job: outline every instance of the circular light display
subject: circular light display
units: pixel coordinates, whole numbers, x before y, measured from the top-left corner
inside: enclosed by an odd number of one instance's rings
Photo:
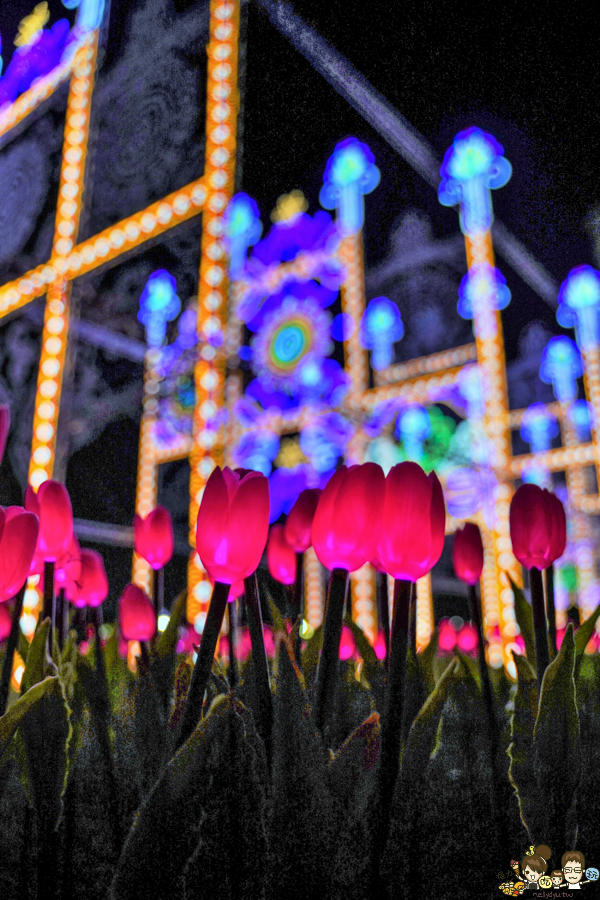
[[[286,387],[292,389],[298,379],[298,367],[308,354],[317,357],[324,357],[331,351],[331,343],[329,333],[331,318],[314,299],[308,298],[301,300],[289,295],[280,306],[267,317],[253,341],[253,368],[262,381],[278,388]]]

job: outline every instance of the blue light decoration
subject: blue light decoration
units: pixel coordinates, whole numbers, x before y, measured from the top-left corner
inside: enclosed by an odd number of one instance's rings
[[[459,519],[472,518],[477,512],[481,511],[486,526],[491,529],[495,523],[496,519],[495,509],[498,492],[498,482],[496,476],[490,468],[457,467],[448,474],[446,481],[445,497],[447,509],[450,515]]]
[[[583,365],[580,352],[575,342],[565,336],[558,336],[550,339],[542,355],[540,370],[540,379],[547,384],[552,384],[554,394],[557,400],[562,403],[570,403],[577,398],[578,390],[577,380],[583,373]]]
[[[235,279],[241,277],[246,261],[246,255],[248,248],[257,242],[262,232],[262,225],[257,204],[248,194],[241,192],[235,194],[225,210],[224,219],[225,236],[229,255],[229,270],[231,277]]]
[[[362,346],[366,349],[371,350],[371,364],[374,369],[380,371],[390,366],[393,361],[393,344],[404,336],[404,327],[399,309],[395,303],[385,297],[377,297],[370,301],[363,314],[361,322],[360,339]]]
[[[571,423],[575,429],[578,441],[583,444],[591,439],[593,409],[589,403],[583,399],[578,399],[570,405],[567,414]]]
[[[459,290],[458,312],[463,319],[472,319],[479,307],[484,305],[489,299],[492,303],[493,308],[501,310],[507,307],[510,302],[511,294],[506,284],[506,280],[500,271],[487,263],[483,262],[472,266],[462,279]]]
[[[402,441],[406,459],[419,462],[423,459],[424,451],[423,444],[431,434],[432,430],[431,422],[427,410],[423,407],[416,404],[408,407],[398,416],[396,427],[396,437]]]
[[[175,319],[181,308],[180,298],[176,294],[176,280],[169,272],[163,269],[159,269],[150,276],[140,298],[140,310],[138,314],[138,320],[146,327],[146,339],[149,347],[159,347],[165,342],[167,322]]]
[[[332,322],[330,330],[332,338],[336,341],[342,342],[348,340],[354,334],[354,319],[347,313],[342,312],[335,316]]]
[[[96,29],[100,26],[104,12],[105,0],[62,0],[63,5],[68,9],[74,9],[79,7],[79,12],[77,20],[77,25],[79,29],[87,31]]]
[[[271,472],[269,477],[270,497],[270,524],[278,520],[282,513],[288,514],[302,490],[306,489],[309,485],[307,479],[307,466],[302,464],[289,468],[278,468]]]
[[[346,236],[356,233],[361,230],[364,222],[364,206],[363,195],[371,192],[379,184],[380,172],[375,165],[374,157],[368,146],[353,136],[337,144],[332,155],[327,163],[324,175],[324,183],[319,196],[320,203],[326,209],[337,209],[337,226],[341,235]]]
[[[442,179],[438,189],[438,196],[441,203],[446,206],[460,205],[460,226],[465,235],[474,235],[488,231],[493,221],[493,215],[490,190],[499,188],[505,185],[511,177],[512,168],[509,162],[504,156],[504,149],[493,136],[477,127],[470,127],[456,136],[451,147],[446,151],[440,172]]]
[[[27,40],[17,47],[5,72],[0,79],[0,110],[4,105],[12,103],[38,79],[46,75],[59,64],[68,45],[70,36],[70,25],[67,19],[60,19],[49,29],[43,29],[43,22],[47,21],[47,17],[43,20],[39,20],[39,29],[31,33]]]
[[[386,426],[390,424],[398,414],[406,406],[406,402],[401,396],[382,401],[374,407],[371,413],[365,420],[363,424],[363,428],[366,436],[372,440],[379,437]]]
[[[545,453],[551,448],[552,440],[559,432],[559,427],[555,417],[549,411],[544,403],[534,403],[528,407],[523,416],[520,432],[522,438],[529,444],[532,453]],[[523,480],[547,488],[551,487],[551,475],[547,469],[537,466],[532,466],[523,472]]]
[[[309,460],[312,467],[317,473],[322,474],[330,473],[335,469],[339,457],[343,455],[353,432],[353,425],[337,413],[329,413],[315,418],[302,429],[300,437],[300,447],[302,451]]]
[[[256,332],[261,329],[267,317],[275,310],[279,309],[283,302],[289,298],[299,301],[311,299],[317,302],[323,309],[332,305],[338,295],[338,290],[320,284],[313,280],[301,281],[294,280],[285,284],[281,289],[271,294],[257,294],[252,291],[245,295],[237,310],[240,319],[246,324],[250,331]]]
[[[257,429],[259,430],[244,433],[232,453],[232,458],[236,467],[251,469],[260,472],[268,477],[271,473],[273,461],[279,452],[279,439],[277,435],[267,429]]]
[[[575,327],[577,343],[583,351],[597,347],[600,339],[598,308],[600,303],[600,272],[587,265],[573,268],[561,286],[558,297],[559,305],[557,313],[557,320],[562,327]]]

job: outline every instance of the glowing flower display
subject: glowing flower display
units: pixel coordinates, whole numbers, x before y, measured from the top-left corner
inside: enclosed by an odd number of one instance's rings
[[[206,570],[214,580],[226,584],[232,584],[253,574],[258,567],[267,539],[270,507],[269,500],[269,483],[265,476],[257,472],[251,472],[242,478],[227,467],[222,470],[217,466],[210,475],[205,488],[199,510],[196,531],[196,550]]]
[[[442,180],[438,189],[438,196],[441,203],[447,207],[461,203],[460,222],[463,233],[473,235],[490,230],[493,219],[490,190],[504,186],[508,182],[513,168],[503,155],[503,148],[492,135],[476,127],[471,127],[457,134],[451,147],[446,151],[440,172]]]
[[[385,478],[380,467],[373,463],[367,463],[347,468],[344,464],[336,471],[325,487],[319,499],[312,526],[312,543],[318,559],[329,569],[341,568],[351,572],[359,568],[375,555],[381,523],[381,511],[385,489]]]
[[[302,308],[304,301],[311,301],[324,309],[330,306],[335,300],[338,294],[337,289],[331,289],[320,284],[313,280],[302,281],[294,280],[287,283],[277,291],[258,297],[246,296],[238,308],[238,315],[247,325],[250,331],[255,332],[260,330],[269,316],[280,308],[285,301],[295,303],[296,308]]]
[[[486,526],[491,529],[495,521],[495,509],[498,490],[498,481],[492,470],[488,468],[476,469],[465,467],[459,467],[448,473],[446,484],[446,497],[448,512],[456,518],[463,519],[474,515],[481,509]]]
[[[381,370],[390,366],[393,361],[393,344],[404,336],[404,327],[398,306],[386,297],[377,297],[370,301],[362,316],[360,338],[363,347],[372,351],[371,362],[374,369]]]
[[[310,462],[313,469],[318,473],[324,473],[332,471],[335,467],[339,457],[343,455],[353,432],[352,424],[337,413],[330,413],[322,416],[318,416],[302,429],[300,440],[300,447]]]
[[[533,484],[522,484],[512,498],[510,510],[510,530],[513,552],[518,561],[528,569],[534,567],[539,570],[547,568],[564,553],[566,542],[566,522],[564,508],[560,500],[553,494]]]
[[[269,477],[270,499],[270,523],[274,522],[284,513],[289,513],[301,492],[307,488],[307,465],[299,465],[294,467],[287,468],[283,467],[273,471]]]
[[[561,286],[558,297],[559,305],[557,313],[557,321],[564,327],[575,327],[577,340],[583,350],[597,346],[600,338],[598,312],[600,301],[600,272],[587,265],[573,268]]]
[[[129,584],[125,589],[119,601],[119,624],[122,636],[126,640],[148,641],[152,639],[156,632],[156,615],[153,604],[146,594],[137,585]]]
[[[81,568],[80,575],[75,591],[67,589],[67,597],[76,606],[83,606],[96,607],[102,604],[108,595],[109,589],[106,573],[102,556],[95,550],[83,548],[80,557]]]
[[[386,572],[397,579],[416,581],[431,570],[439,559],[444,545],[445,525],[445,507],[441,485],[435,473],[426,474],[420,466],[413,462],[404,462],[392,468],[385,479],[385,500],[383,505],[381,530],[377,550],[377,555]]]
[[[140,298],[140,310],[138,314],[138,320],[145,325],[147,342],[150,347],[159,347],[164,343],[166,332],[166,323],[176,318],[181,308],[181,303],[176,293],[176,279],[163,269],[159,269],[150,276]]]
[[[259,472],[268,477],[272,469],[272,463],[279,450],[279,439],[276,434],[265,429],[244,433],[235,447],[232,451],[232,459],[236,466]]]
[[[351,137],[337,144],[327,164],[324,175],[324,183],[318,200],[325,209],[338,209],[338,228],[343,235],[353,234],[361,229],[364,221],[364,206],[363,195],[372,191],[379,183],[380,173],[374,162],[374,157],[367,145]]]
[[[43,25],[47,22],[49,17],[47,5],[39,4],[40,8],[46,5],[45,18],[32,14],[21,21],[21,34],[15,41],[17,48],[4,74],[0,79],[0,108],[4,105],[13,102],[32,85],[34,81],[51,72],[61,60],[68,44],[70,33],[70,26],[68,20],[60,19],[49,29],[43,29]]]
[[[577,380],[583,373],[583,365],[580,352],[575,342],[565,336],[552,337],[543,352],[540,369],[540,379],[547,384],[552,384],[554,393],[557,400],[562,403],[570,403],[576,399],[578,391]]]
[[[252,342],[254,371],[261,376],[262,382],[275,388],[283,388],[295,385],[297,365],[309,354],[318,357],[325,357],[332,349],[329,334],[331,318],[314,300],[308,298],[301,302],[290,296],[283,301],[280,307],[267,316],[262,327]]]
[[[286,540],[283,525],[273,525],[270,531],[267,546],[267,563],[270,574],[277,581],[285,585],[292,585],[296,579],[296,555],[295,551]]]
[[[174,540],[171,516],[168,510],[162,506],[158,506],[144,518],[135,514],[134,522],[135,552],[149,563],[154,570],[162,569],[172,558],[174,547]]]
[[[483,545],[479,528],[474,523],[466,523],[464,527],[455,533],[453,544],[453,560],[454,570],[458,578],[470,585],[475,585],[480,579],[483,567],[484,560]]]
[[[301,252],[320,248],[336,238],[335,231],[330,214],[320,210],[312,217],[293,205],[288,208],[289,216],[279,218],[274,224],[266,238],[255,245],[253,252],[253,262],[257,261],[266,266],[272,265],[284,261],[291,261]],[[331,249],[335,248],[332,242]]]
[[[229,254],[231,276],[235,278],[241,275],[244,267],[248,248],[256,243],[262,232],[262,225],[257,204],[250,196],[245,193],[241,192],[234,195],[227,207],[224,217],[225,233]]]
[[[501,310],[507,307],[510,302],[511,294],[504,277],[498,269],[484,262],[471,266],[467,274],[462,278],[459,291],[458,313],[465,319],[472,319],[476,311],[485,304],[489,304],[494,309]]]

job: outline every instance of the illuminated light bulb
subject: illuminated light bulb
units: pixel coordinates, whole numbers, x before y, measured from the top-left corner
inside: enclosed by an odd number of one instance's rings
[[[224,220],[225,234],[230,258],[229,267],[231,276],[235,278],[240,275],[244,267],[248,248],[257,242],[262,232],[262,225],[260,221],[258,207],[255,201],[248,195],[242,192],[236,194],[229,203],[224,214]]]
[[[476,315],[478,310],[490,307],[494,309],[501,310],[507,307],[511,298],[511,294],[504,277],[498,269],[484,262],[473,265],[461,281],[459,293],[458,311],[462,318],[471,319]]]
[[[314,628],[303,618],[299,630],[300,637],[304,640],[309,640],[314,634]]]
[[[590,439],[592,425],[593,409],[589,403],[583,399],[579,399],[570,405],[567,413],[568,417],[576,432],[578,441],[582,443]]]
[[[540,378],[544,383],[552,384],[555,397],[560,403],[570,403],[576,399],[578,391],[577,380],[583,373],[583,365],[580,352],[575,342],[565,336],[552,337],[543,352],[540,369]]]
[[[157,630],[161,633],[165,631],[168,625],[170,618],[169,612],[165,609],[162,609],[159,613],[157,621]]]
[[[404,410],[398,417],[396,427],[396,435],[402,440],[406,458],[418,462],[422,460],[424,453],[424,443],[431,434],[432,430],[431,421],[427,410],[419,405],[413,405]]]

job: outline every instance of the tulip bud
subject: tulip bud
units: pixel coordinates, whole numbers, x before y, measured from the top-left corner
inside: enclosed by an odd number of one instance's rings
[[[375,555],[381,524],[381,514],[385,492],[385,479],[382,468],[373,462],[347,468],[344,464],[335,472],[320,495],[312,526],[312,540],[314,549],[320,562],[329,569],[344,569],[351,572],[357,570]]]
[[[470,585],[475,585],[480,579],[484,563],[483,547],[480,530],[476,524],[466,523],[463,529],[459,530],[455,533],[453,545],[453,563],[455,572],[458,578]]]
[[[563,555],[566,544],[566,521],[564,508],[560,500],[552,493],[533,484],[522,484],[513,496],[510,509],[510,530],[513,552],[518,561],[528,569],[536,568],[540,570],[548,568],[552,563]]]
[[[304,490],[300,493],[285,522],[284,531],[285,539],[296,553],[304,553],[311,545],[311,538],[312,524],[321,492],[319,488]]]
[[[163,568],[171,559],[173,555],[174,545],[173,528],[170,514],[168,510],[161,506],[157,506],[145,519],[136,514],[134,522],[135,552],[147,562],[155,570]]]
[[[342,660],[347,660],[351,658],[356,649],[355,641],[351,630],[347,625],[343,625],[342,630],[339,648],[339,658]]]
[[[392,467],[386,478],[385,489],[385,499],[381,513],[382,523],[381,533],[377,550],[377,556],[385,571],[396,579],[415,582],[430,571],[440,558],[443,549],[445,532],[445,507],[441,485],[435,473],[426,474],[418,464],[408,461]]]
[[[97,551],[90,549],[82,549],[81,554],[81,569],[78,593],[78,598],[84,601],[86,606],[97,607],[105,600],[108,595],[109,588],[102,556]]]
[[[2,510],[1,519],[2,526],[0,542],[0,601],[10,599],[16,595],[23,585],[29,573],[34,554],[39,533],[39,521],[36,515],[18,507],[11,507],[6,510]]]
[[[478,642],[478,636],[477,631],[473,624],[469,623],[465,623],[459,631],[457,637],[457,645],[462,652],[469,654],[476,654]]]
[[[206,570],[214,580],[226,584],[231,584],[252,575],[258,567],[267,540],[270,508],[268,479],[258,472],[251,472],[242,478],[227,467],[222,470],[217,466],[210,475],[203,494],[198,515],[196,534],[196,550]]]
[[[79,583],[81,578],[81,556],[82,552],[77,539],[74,534],[72,540],[69,546],[55,562],[54,571],[55,591],[64,588],[67,597],[77,592]],[[37,562],[34,556],[34,561],[32,568],[38,568],[40,564],[40,558],[38,555]],[[41,561],[41,566],[40,575],[43,571],[43,561]]]
[[[296,578],[296,554],[294,550],[287,542],[284,535],[284,529],[283,525],[273,525],[270,531],[267,547],[267,562],[269,571],[272,577],[277,581],[285,585],[289,585],[294,583]]]
[[[72,540],[73,530],[73,519],[71,503],[68,493],[64,485],[52,480],[47,480],[41,484],[36,495],[31,487],[27,488],[25,500],[25,508],[39,516],[39,523],[38,550],[45,561],[56,561],[67,548]]]
[[[384,660],[387,655],[387,648],[385,635],[383,631],[379,631],[375,639],[373,646],[376,656],[378,660]]]
[[[125,589],[119,601],[119,623],[122,636],[126,640],[149,641],[156,632],[156,616],[153,604],[140,587],[130,583]]]

